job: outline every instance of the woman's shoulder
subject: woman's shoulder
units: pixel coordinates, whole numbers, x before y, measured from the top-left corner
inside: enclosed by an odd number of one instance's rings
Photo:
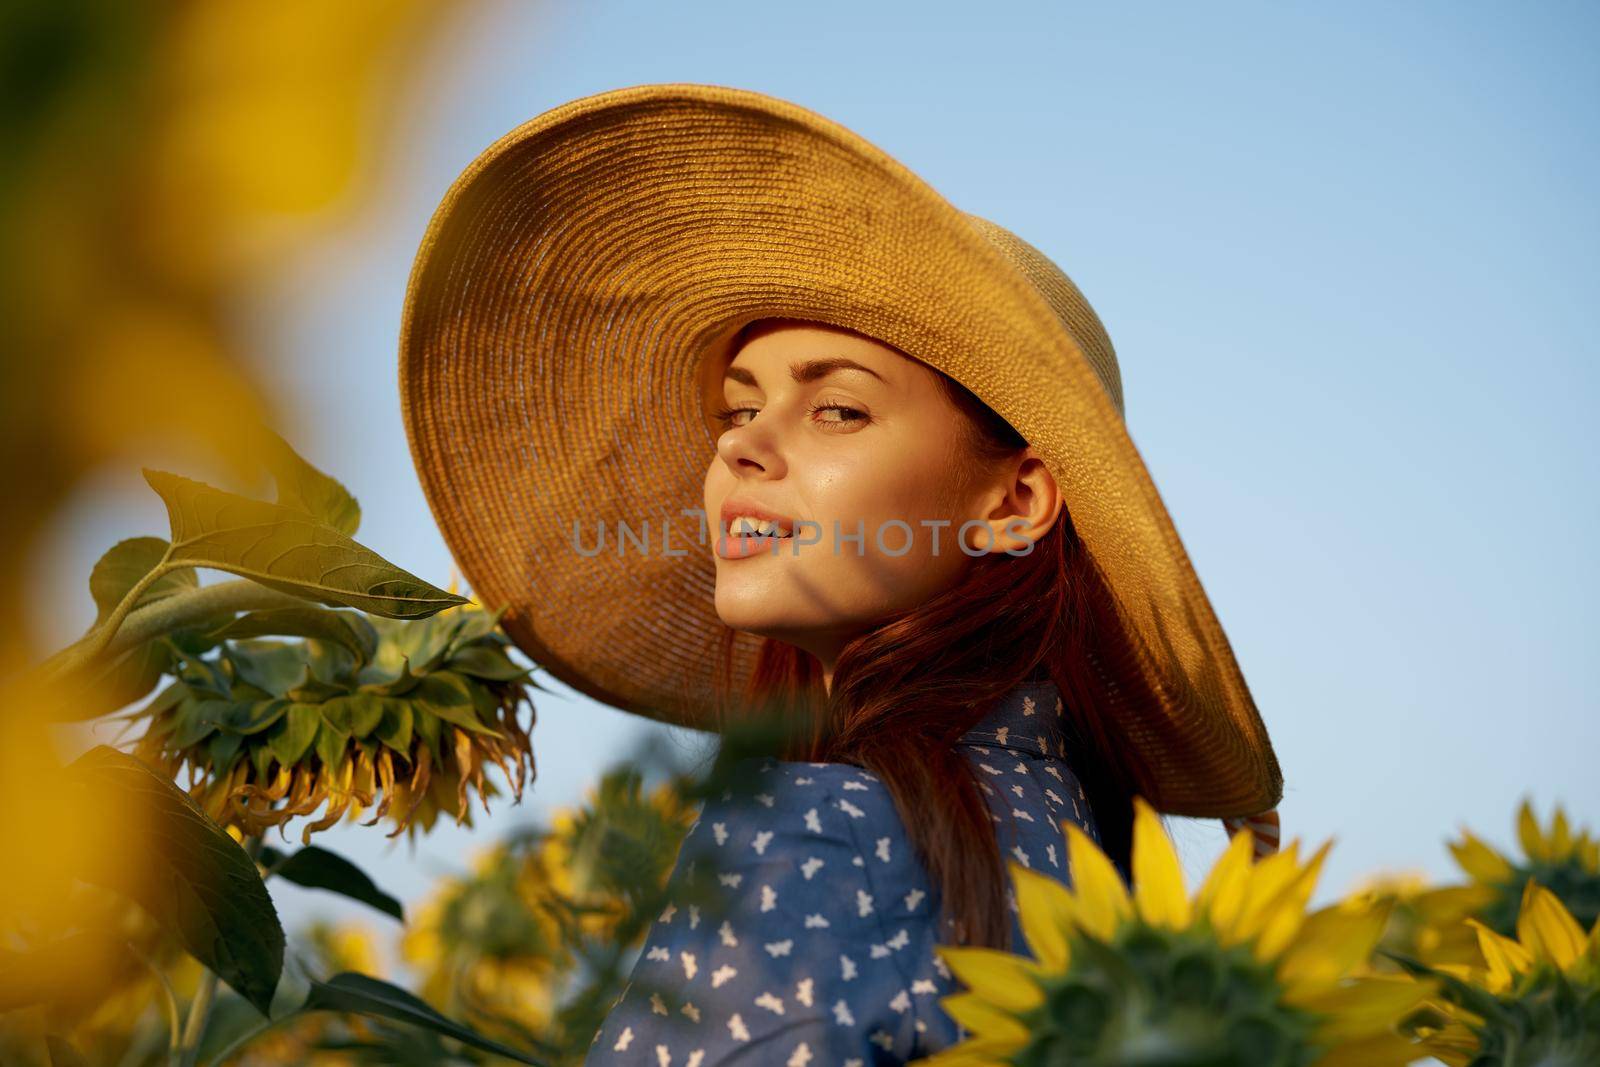
[[[827,884],[841,885],[842,866],[853,867],[863,886],[908,884],[924,875],[912,852],[903,822],[883,781],[865,768],[850,764],[789,761],[754,757],[739,761],[731,775],[732,785],[707,799],[685,839],[679,862],[687,878],[711,869],[727,880],[726,870],[755,862],[773,879],[812,884],[816,871],[829,864]],[[863,903],[863,916],[884,917]]]
[[[901,1062],[915,1050],[950,976],[930,950],[933,912],[927,885],[880,779],[860,767],[760,759],[739,761],[737,784],[709,798],[686,836],[668,887],[667,905],[649,925],[647,939],[625,991],[597,1035],[586,1065],[637,1062],[640,1055],[681,1055],[713,1065],[737,1058],[741,1062]]]
[[[1029,868],[1040,870],[1070,885],[1064,824],[1073,823],[1098,844],[1101,838],[1085,791],[1068,757],[1024,745],[1000,743],[965,743],[959,746],[972,768],[989,807],[1002,855]]]

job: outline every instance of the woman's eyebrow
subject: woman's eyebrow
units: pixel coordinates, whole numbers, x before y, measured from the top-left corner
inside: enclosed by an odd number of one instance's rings
[[[877,372],[857,362],[844,357],[832,357],[798,362],[791,365],[790,373],[794,383],[803,384],[815,381],[837,372],[849,370],[862,371],[888,384]],[[746,368],[729,365],[723,377],[747,385],[756,386],[757,382],[754,374]]]

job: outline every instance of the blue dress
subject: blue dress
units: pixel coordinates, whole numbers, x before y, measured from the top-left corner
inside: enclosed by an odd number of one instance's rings
[[[652,926],[627,983],[592,1041],[584,1066],[721,1067],[770,1064],[791,1067],[859,1067],[905,1063],[954,1044],[968,1036],[938,1005],[938,998],[962,988],[933,950],[941,937],[937,896],[881,779],[853,764],[782,761],[760,757],[742,761],[754,791],[731,790],[706,802],[685,838],[668,884],[669,902]],[[1030,682],[1014,690],[962,739],[959,749],[977,770],[1004,857],[1069,883],[1062,820],[1071,820],[1099,841],[1084,792],[1072,770],[1057,688],[1050,682]],[[1014,952],[1027,953],[1016,912],[1014,889],[1008,885]]]

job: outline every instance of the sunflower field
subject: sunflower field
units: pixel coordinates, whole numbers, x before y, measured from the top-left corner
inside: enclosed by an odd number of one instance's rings
[[[271,396],[240,310],[264,281],[289,275],[295,249],[373,196],[376,150],[408,56],[457,5],[410,0],[21,1],[0,7],[0,287],[0,448],[10,480],[0,519],[0,583],[21,591],[96,479],[143,471],[138,491],[165,511],[166,528],[107,540],[82,582],[93,622],[64,648],[37,649],[39,607],[20,594],[0,598],[0,807],[9,814],[8,868],[0,883],[0,1063],[8,1067],[528,1063],[576,1067],[626,982],[699,801],[725,787],[726,760],[704,773],[628,759],[602,770],[582,802],[482,845],[468,869],[437,880],[421,903],[404,902],[317,835],[352,824],[406,843],[523,795],[538,774],[531,742],[541,685],[500,627],[497,608],[408,572],[359,541],[363,511],[351,492],[289,444],[296,418]],[[1526,801],[1514,815],[1519,851],[1506,854],[1466,829],[1446,843],[1461,875],[1445,885],[1383,875],[1315,911],[1308,907],[1331,844],[1288,846],[1259,861],[1241,830],[1198,887],[1188,887],[1160,818],[1136,800],[1132,885],[1068,822],[1070,885],[1013,863],[1025,951],[940,946],[940,956],[963,988],[940,1001],[964,1035],[930,1064],[1134,1067],[1345,1067],[1440,1062],[1456,1067],[1600,1066],[1600,838],[1558,806],[1542,819]],[[366,920],[286,930],[271,889],[286,883],[355,903]],[[94,728],[111,742],[74,745]]]

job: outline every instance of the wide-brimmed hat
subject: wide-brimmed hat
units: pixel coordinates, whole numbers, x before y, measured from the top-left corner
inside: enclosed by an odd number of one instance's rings
[[[694,535],[718,428],[710,415],[734,334],[752,320],[776,316],[834,324],[884,342],[953,377],[1012,424],[1058,480],[1073,527],[1104,578],[1128,654],[1107,660],[1106,697],[1144,797],[1165,813],[1227,817],[1267,813],[1281,798],[1282,778],[1264,726],[1228,642],[1125,424],[1117,358],[1099,319],[1068,276],[1038,250],[1003,227],[958,209],[898,161],[843,126],[796,104],[752,91],[702,84],[648,84],[578,98],[529,120],[490,145],[453,182],[429,224],[408,281],[400,343],[400,386],[405,425],[425,494],[451,552],[482,603],[505,608],[504,629],[538,664],[572,687],[612,706],[667,722],[706,727],[720,635],[712,545]],[[760,639],[743,633],[734,649],[736,670],[749,670]],[[594,552],[598,530],[621,531],[635,536]]]

